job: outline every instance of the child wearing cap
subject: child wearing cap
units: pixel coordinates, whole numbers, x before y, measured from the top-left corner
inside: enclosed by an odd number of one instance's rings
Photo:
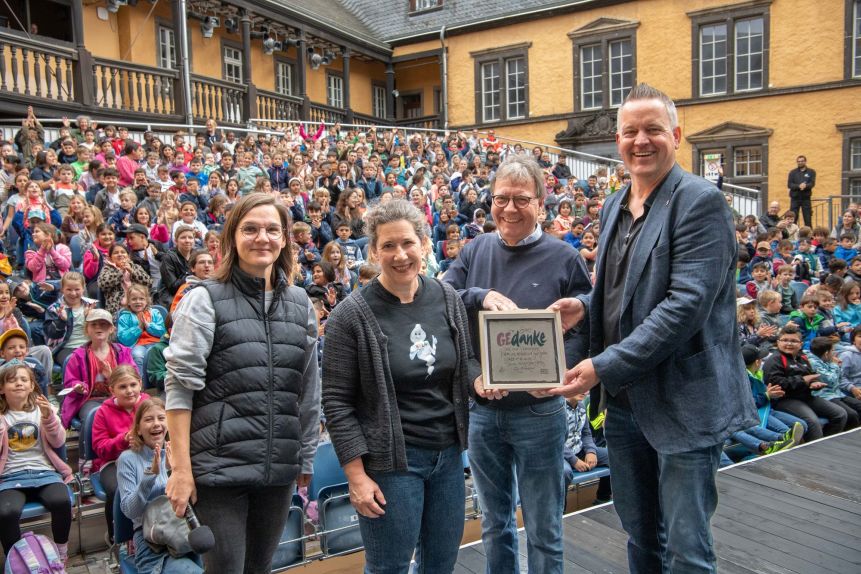
[[[47,395],[51,371],[47,369],[42,360],[48,361],[48,367],[53,368],[53,362],[50,357],[50,350],[46,356],[44,352],[48,347],[43,346],[34,347],[32,351],[29,347],[29,338],[25,331],[19,328],[4,331],[0,337],[0,366],[14,360],[20,361],[32,369],[35,374],[37,382],[43,394]],[[35,350],[37,356],[32,355]]]
[[[89,412],[96,409],[110,395],[108,380],[112,372],[119,364],[134,365],[131,349],[118,343],[110,343],[115,331],[111,314],[103,309],[89,309],[85,314],[85,331],[88,342],[74,351],[68,361],[64,375],[64,387],[73,391],[66,396],[62,409],[62,422],[67,429],[74,418],[85,419]]]

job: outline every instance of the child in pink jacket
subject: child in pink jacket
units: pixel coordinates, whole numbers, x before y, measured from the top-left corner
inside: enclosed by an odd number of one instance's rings
[[[113,501],[117,486],[117,468],[115,463],[121,453],[130,447],[131,439],[130,432],[133,426],[136,409],[141,402],[149,398],[147,394],[141,392],[142,386],[141,378],[134,366],[120,365],[113,370],[108,381],[111,397],[105,400],[95,413],[92,429],[92,445],[96,455],[91,472],[99,472],[99,479],[105,491],[106,496],[105,507],[105,515],[111,540],[113,540]]]

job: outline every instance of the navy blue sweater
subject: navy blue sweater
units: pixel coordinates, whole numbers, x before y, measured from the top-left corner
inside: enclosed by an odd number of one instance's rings
[[[500,292],[523,309],[543,310],[559,299],[587,293],[592,290],[591,280],[584,261],[577,250],[566,243],[546,234],[530,245],[506,246],[496,233],[481,234],[466,245],[446,273],[443,280],[453,286],[462,297],[469,319],[471,340],[476,356],[480,356],[478,329],[478,315],[485,297],[491,289]],[[566,362],[569,368],[588,356],[588,329],[584,326],[565,335]],[[480,403],[502,408],[528,405],[548,400],[536,398],[526,392],[515,392],[501,400],[487,401],[477,398]]]

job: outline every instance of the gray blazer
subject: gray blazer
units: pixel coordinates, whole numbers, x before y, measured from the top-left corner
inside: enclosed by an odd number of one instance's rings
[[[628,191],[616,193],[605,202],[601,216],[602,237],[600,242],[595,287],[590,294],[579,298],[587,305],[590,328],[590,354],[601,383],[612,396],[626,389],[634,415],[646,439],[659,452],[667,454],[708,447],[723,441],[730,433],[759,424],[741,356],[737,329],[735,274],[737,251],[732,215],[717,187],[675,165],[658,190],[634,247],[624,287],[620,321],[621,341],[604,349],[602,322],[606,249],[618,224],[621,201]]]

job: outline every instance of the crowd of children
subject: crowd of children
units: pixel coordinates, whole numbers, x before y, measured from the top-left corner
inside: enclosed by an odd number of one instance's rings
[[[142,392],[145,379],[156,394],[164,375],[164,350],[169,344],[170,312],[191,287],[212,276],[222,263],[219,233],[235,201],[245,193],[269,193],[288,206],[294,221],[289,233],[294,257],[294,283],[305,288],[318,312],[322,344],[327,314],[352,291],[372,280],[380,271],[367,249],[362,216],[370,204],[406,197],[424,214],[427,224],[422,271],[431,277],[444,274],[467,242],[495,228],[490,215],[489,184],[498,165],[509,154],[531,154],[545,169],[548,198],[540,219],[542,228],[580,251],[593,269],[599,237],[598,212],[605,196],[626,184],[625,170],[602,171],[583,180],[573,179],[563,160],[553,166],[540,146],[530,150],[464,134],[407,133],[397,130],[344,131],[337,125],[306,132],[303,127],[241,139],[208,123],[206,132],[157,137],[147,131],[142,142],[132,140],[124,126],[101,126],[82,116],[75,123],[65,121],[54,141],[29,140],[26,149],[4,148],[0,213],[0,273],[7,281],[0,282],[0,429],[0,495],[3,511],[0,539],[6,552],[21,535],[17,527],[23,501],[38,500],[51,512],[54,538],[62,558],[66,558],[71,508],[65,484],[72,472],[60,454],[68,430],[77,431],[89,423],[95,461],[83,461],[83,433],[79,433],[77,469],[83,479],[97,476],[106,496],[107,539],[112,539],[113,499],[119,493],[121,510],[138,526],[146,504],[165,489],[164,404]],[[586,418],[584,405],[572,400],[571,448],[567,458],[571,473],[607,464],[599,424]],[[153,571],[175,560],[138,543],[140,572]],[[41,126],[31,109],[21,130]],[[196,572],[193,561],[182,566]]]
[[[732,437],[753,453],[767,453],[794,446],[801,439],[812,440],[857,427],[861,416],[861,363],[858,359],[861,348],[861,263],[857,232],[858,205],[852,204],[843,216],[841,224],[831,231],[823,227],[797,227],[794,212],[788,211],[768,228],[750,214],[736,225],[739,248],[738,271],[738,330],[753,395],[760,413],[761,425]]]
[[[321,353],[324,347],[326,316],[348,293],[372,280],[380,271],[368,250],[362,219],[368,205],[401,197],[411,201],[427,220],[421,271],[429,276],[443,275],[467,242],[494,229],[488,183],[507,154],[531,154],[544,169],[547,196],[538,218],[542,229],[580,252],[590,271],[594,271],[600,238],[600,208],[606,196],[623,188],[629,180],[623,168],[575,179],[562,161],[554,165],[540,146],[531,150],[457,132],[445,136],[369,128],[362,132],[324,126],[311,135],[299,128],[240,139],[213,126],[190,139],[182,132],[164,140],[146,132],[142,144],[131,140],[123,127],[99,126],[82,116],[75,127],[67,121],[53,142],[38,142],[3,157],[3,183],[0,272],[10,280],[0,283],[0,430],[0,501],[4,510],[0,539],[6,552],[20,536],[17,518],[25,500],[40,500],[51,513],[54,540],[65,558],[71,509],[65,485],[72,473],[57,451],[65,442],[64,429],[78,429],[94,410],[92,437],[96,461],[78,461],[81,474],[97,473],[108,497],[105,516],[111,538],[112,498],[119,493],[122,511],[138,526],[147,503],[164,491],[166,464],[164,405],[142,392],[144,379],[157,389],[164,376],[164,351],[170,340],[170,312],[187,292],[222,266],[219,232],[235,201],[245,193],[270,193],[286,205],[294,218],[289,234],[295,266],[292,281],[306,289],[320,319]],[[762,425],[732,437],[756,456],[857,425],[861,391],[861,257],[857,254],[854,218],[841,230],[798,228],[789,212],[779,227],[765,227],[752,215],[739,222],[739,329],[753,397],[760,409]],[[578,397],[568,402],[567,476],[609,463],[602,440],[602,415]],[[138,543],[141,572],[153,571],[176,559]],[[610,500],[609,480],[598,491],[599,500]],[[185,561],[183,567],[195,572],[195,562]],[[39,124],[31,111],[26,122]]]

